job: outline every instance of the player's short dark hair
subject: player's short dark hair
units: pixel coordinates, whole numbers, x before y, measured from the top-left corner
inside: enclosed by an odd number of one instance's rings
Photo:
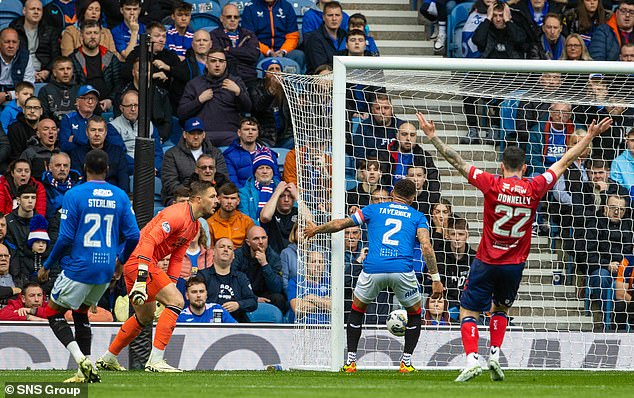
[[[365,37],[365,33],[361,30],[357,29],[353,29],[349,31],[347,35],[347,39],[352,36],[361,36]]]
[[[244,123],[254,125],[258,128],[258,132],[260,132],[262,130],[259,121],[254,117],[248,116],[250,117],[244,117],[241,119],[239,124],[240,128],[241,128]]]
[[[22,81],[15,86],[15,89],[16,93],[26,88],[30,88],[30,89],[34,90],[34,85],[31,83],[27,81]]]
[[[193,8],[193,5],[184,1],[177,1],[172,8],[172,13],[174,13],[177,11],[182,11],[191,13]]]
[[[367,20],[366,16],[360,13],[355,13],[349,17],[349,20],[348,25],[354,25],[356,21],[357,22],[362,22],[364,26],[367,25]]]
[[[505,168],[510,171],[519,171],[526,162],[526,154],[524,150],[520,147],[511,145],[506,148],[503,153],[502,158],[502,162]]]
[[[448,219],[448,227],[449,229],[462,230],[468,231],[469,228],[468,223],[466,219],[458,216],[453,216]]]
[[[325,15],[326,10],[329,9],[339,8],[342,12],[343,10],[343,8],[340,2],[336,1],[332,1],[330,2],[325,4],[323,10]]]
[[[88,152],[85,158],[84,167],[85,171],[94,174],[99,175],[106,174],[107,172],[109,160],[106,152],[100,149],[95,149]]]
[[[224,184],[218,189],[218,195],[230,195],[238,193],[239,191],[238,187],[233,183],[232,182],[228,182]]]
[[[205,279],[201,276],[200,275],[196,275],[189,278],[186,283],[186,291],[190,287],[197,284],[203,284],[206,288],[206,283]]]
[[[35,194],[37,193],[37,189],[35,185],[32,185],[27,183],[18,187],[16,197],[20,197],[25,194]]]
[[[204,192],[210,188],[215,188],[215,186],[212,182],[206,181],[195,181],[190,184],[190,197],[192,197],[201,196],[203,192]]]
[[[416,196],[416,189],[415,184],[411,180],[405,179],[401,179],[394,184],[393,190],[395,194],[401,197],[406,199],[408,198],[412,198]]]
[[[140,6],[141,0],[120,0],[120,8],[122,8],[125,6]]]

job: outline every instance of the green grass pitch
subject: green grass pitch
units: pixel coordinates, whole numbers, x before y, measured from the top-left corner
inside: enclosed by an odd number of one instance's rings
[[[348,398],[357,397],[369,398],[376,397],[433,397],[444,398],[461,397],[470,398],[547,397],[566,398],[599,397],[603,398],[632,397],[634,393],[634,372],[603,371],[599,372],[567,371],[507,371],[505,382],[491,382],[487,373],[467,383],[453,383],[458,371],[421,371],[411,374],[400,374],[395,371],[360,371],[356,374],[348,374],[302,371],[193,371],[180,374],[153,374],[137,371],[122,372],[101,372],[102,383],[88,385],[88,397],[93,398],[102,397],[135,398],[184,397],[188,398],[217,397],[229,398],[336,397]],[[72,371],[25,371],[0,371],[0,383],[19,381],[58,382],[73,375]]]

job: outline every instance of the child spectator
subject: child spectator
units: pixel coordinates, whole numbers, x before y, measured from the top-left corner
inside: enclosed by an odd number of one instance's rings
[[[429,297],[426,302],[424,312],[424,320],[423,318],[424,325],[435,325],[442,326],[450,324],[450,319],[449,314],[447,310],[448,301],[441,297],[440,299],[433,299]]]
[[[33,186],[36,196],[35,209],[36,213],[46,215],[46,192],[42,184],[31,176],[31,165],[29,161],[24,159],[18,159],[10,164],[8,168],[8,173],[0,177],[0,209],[4,214],[8,214],[18,207],[18,200],[20,187],[27,185]]]
[[[166,47],[177,54],[182,62],[185,58],[186,52],[192,46],[193,36],[194,33],[188,28],[191,21],[192,9],[192,4],[182,1],[176,3],[172,11],[171,17],[175,24],[167,32],[166,43]]]
[[[186,280],[198,274],[200,270],[213,266],[213,252],[209,248],[209,244],[207,238],[207,236],[201,228],[198,234],[190,243],[186,251],[186,254],[183,259],[180,277]]]
[[[24,81],[17,84],[15,90],[16,94],[16,98],[5,104],[1,114],[0,115],[0,122],[4,131],[7,132],[10,125],[16,121],[18,114],[24,111],[26,100],[34,95],[34,88],[33,84],[27,81]]]
[[[122,61],[125,60],[130,53],[137,45],[139,39],[139,35],[145,33],[145,24],[139,23],[138,19],[141,12],[140,0],[121,0],[120,5],[120,10],[123,17],[123,22],[112,29],[112,34],[115,44],[116,49],[119,54]]]
[[[368,34],[369,30],[366,17],[360,13],[356,13],[350,16],[348,24],[348,30],[349,34],[354,30],[359,30],[365,33],[365,39],[366,49],[365,49],[368,53],[368,55],[374,56],[378,56],[380,55],[374,39]],[[342,21],[342,27],[344,27],[344,23]]]

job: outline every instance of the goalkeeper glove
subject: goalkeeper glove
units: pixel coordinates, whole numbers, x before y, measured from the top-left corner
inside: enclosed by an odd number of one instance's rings
[[[143,305],[148,298],[147,292],[147,288],[146,284],[148,273],[148,264],[139,264],[138,269],[137,279],[135,282],[129,295],[130,300],[137,305]]]

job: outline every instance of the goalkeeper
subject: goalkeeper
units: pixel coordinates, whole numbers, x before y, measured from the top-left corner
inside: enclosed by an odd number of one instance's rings
[[[165,309],[158,319],[152,350],[145,367],[147,372],[182,372],[168,364],[163,357],[165,348],[169,342],[178,317],[184,307],[184,300],[173,281],[177,280],[181,271],[183,258],[192,239],[197,236],[200,229],[199,217],[208,218],[214,213],[218,201],[215,188],[210,182],[192,182],[189,201],[175,204],[163,210],[142,229],[139,243],[124,267],[124,275],[131,302],[136,313],[124,323],[106,353],[100,357],[96,364],[99,369],[110,370],[126,370],[118,364],[116,356],[141,332],[143,326],[152,322],[156,307],[155,300],[164,305]],[[158,261],[171,253],[171,258],[166,273],[157,266]]]
[[[421,328],[421,299],[417,281],[413,267],[413,249],[417,238],[420,243],[423,255],[432,280],[432,298],[441,298],[443,287],[437,267],[434,250],[431,244],[428,223],[425,216],[411,207],[416,193],[415,184],[409,180],[398,180],[391,193],[391,201],[370,205],[352,214],[349,218],[333,220],[319,226],[309,223],[304,231],[304,238],[310,238],[319,233],[333,233],[357,225],[368,224],[369,253],[363,263],[363,268],[354,291],[352,307],[348,320],[347,331],[347,341],[348,357],[341,371],[351,373],[356,372],[356,353],[361,334],[364,315],[368,305],[375,300],[380,291],[388,287],[392,289],[401,304],[406,308],[408,315],[404,348],[399,371],[405,373],[414,371],[411,361],[411,357],[420,336]]]

